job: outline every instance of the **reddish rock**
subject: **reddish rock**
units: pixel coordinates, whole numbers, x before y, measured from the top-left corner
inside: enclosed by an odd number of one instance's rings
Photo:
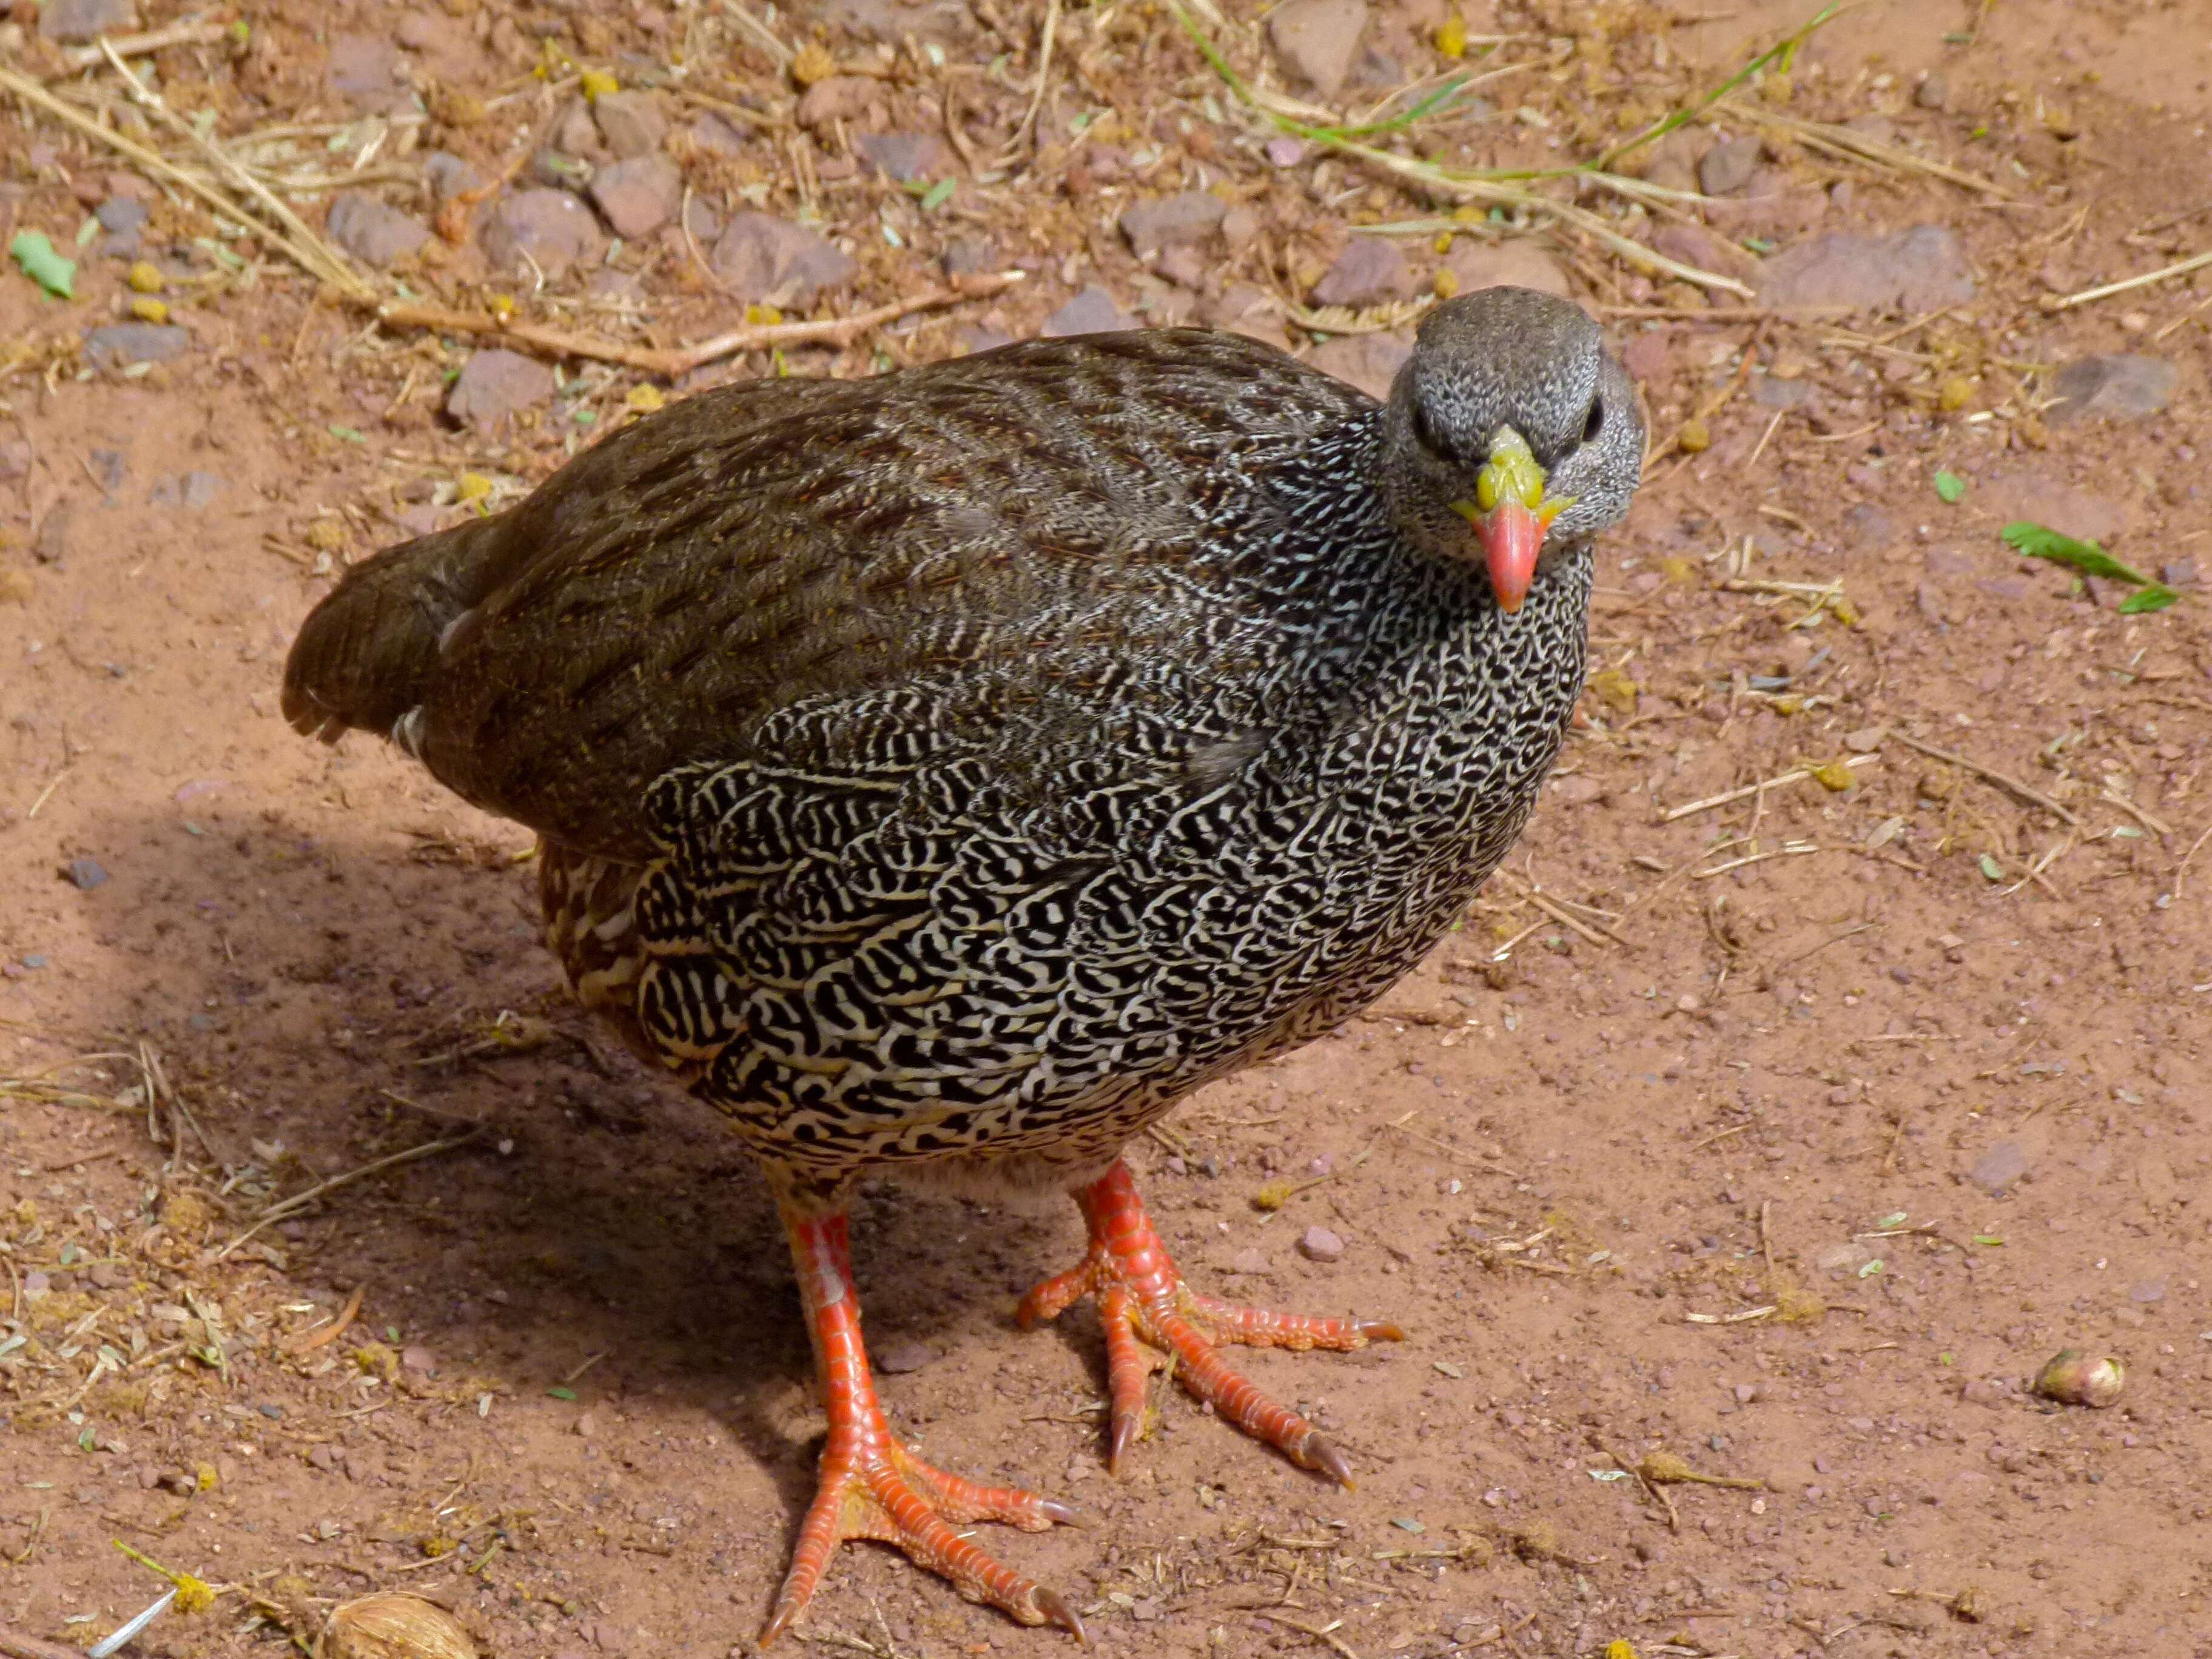
[[[477,240],[493,264],[511,270],[526,270],[532,262],[550,276],[561,274],[580,261],[596,259],[604,252],[605,240],[592,213],[577,197],[566,190],[542,187],[517,192],[495,202],[485,215]]]
[[[1269,40],[1282,65],[1326,98],[1335,97],[1358,58],[1369,13],[1364,0],[1285,0],[1267,15]]]
[[[1132,319],[1121,311],[1111,293],[1095,283],[1083,289],[1048,318],[1040,330],[1041,337],[1051,338],[1125,330],[1137,326]]]
[[[608,151],[618,161],[629,161],[659,155],[669,133],[669,121],[652,94],[637,91],[620,91],[601,94],[592,106],[592,117]]]
[[[1404,254],[1394,240],[1376,235],[1355,235],[1315,287],[1310,296],[1316,305],[1364,308],[1403,300],[1413,292],[1413,277]]]
[[[553,370],[539,361],[501,348],[476,351],[464,366],[448,393],[445,409],[451,417],[487,433],[514,415],[550,401],[556,388]]]
[[[852,259],[819,234],[759,211],[736,214],[714,247],[710,262],[714,271],[740,300],[800,308],[810,307],[820,290],[846,283],[856,270]]]
[[[612,163],[597,172],[589,190],[590,198],[615,234],[627,240],[639,239],[675,219],[681,200],[683,180],[674,163],[655,153]]]
[[[1456,294],[1500,286],[1524,287],[1565,298],[1571,297],[1566,275],[1554,259],[1533,240],[1518,237],[1491,244],[1460,236],[1445,258],[1445,265],[1457,280]]]

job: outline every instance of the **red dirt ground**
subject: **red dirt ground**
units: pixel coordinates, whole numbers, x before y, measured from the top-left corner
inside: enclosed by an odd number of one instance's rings
[[[1351,1358],[1257,1355],[1252,1370],[1353,1454],[1358,1490],[1339,1493],[1199,1415],[1163,1387],[1158,1431],[1115,1481],[1100,1466],[1102,1356],[1087,1311],[1020,1337],[1008,1316],[1081,1243],[1073,1208],[1029,1214],[872,1192],[855,1212],[858,1269],[897,1424],[934,1458],[1081,1504],[1091,1528],[1002,1540],[1005,1558],[1066,1590],[1108,1654],[2212,1655],[2212,665],[2205,481],[2209,270],[2060,312],[2044,301],[2212,247],[2203,155],[2212,41],[2192,3],[1869,5],[1816,35],[1789,108],[1829,122],[1877,114],[1916,151],[1996,182],[2003,198],[1785,147],[1774,244],[1828,231],[1945,224],[1978,278],[1936,317],[1711,315],[1694,288],[1656,283],[1583,244],[1558,257],[1634,360],[1656,439],[1705,410],[1711,446],[1658,455],[1625,531],[1603,548],[1585,724],[1507,873],[1380,1007],[1297,1054],[1208,1090],[1132,1153],[1163,1231],[1195,1279],[1311,1311],[1399,1319],[1411,1334]],[[493,436],[439,412],[462,337],[371,331],[270,254],[251,284],[201,258],[170,295],[194,331],[186,356],[143,373],[84,368],[79,342],[124,310],[125,261],[68,245],[126,163],[20,104],[0,120],[0,242],[27,228],[82,259],[76,300],[0,270],[0,1628],[82,1645],[151,1601],[161,1583],[111,1543],[230,1588],[210,1613],[160,1620],[132,1650],[169,1656],[272,1651],[279,1624],[374,1588],[416,1589],[451,1607],[499,1656],[722,1655],[757,1631],[809,1491],[818,1420],[805,1344],[772,1209],[741,1152],[706,1110],[666,1094],[550,994],[526,838],[358,735],[332,752],[299,739],[275,711],[289,639],[333,560],[398,540],[480,473],[507,500],[649,377],[574,362],[555,407]],[[915,197],[866,175],[825,182],[824,217],[861,248],[848,310],[913,291],[956,234],[992,236],[1031,280],[917,327],[787,355],[794,373],[961,349],[972,326],[1020,336],[1092,282],[1127,310],[1189,310],[1190,296],[1140,270],[1113,229],[1130,200],[1224,177],[1260,216],[1223,270],[1262,290],[1328,267],[1356,222],[1437,211],[1411,185],[1270,167],[1222,86],[1157,7],[1070,8],[1035,149],[1009,184],[915,213]],[[439,127],[368,168],[388,201],[427,218],[421,159],[435,143],[489,167],[513,136],[453,113],[453,94],[558,112],[526,71],[541,37],[647,82],[681,41],[759,99],[757,137],[735,159],[684,152],[685,179],[725,210],[747,188],[789,214],[792,157],[813,142],[731,9],[455,3]],[[1449,154],[1474,162],[1547,159],[1585,101],[1647,86],[1645,118],[1802,21],[1803,8],[1500,6],[1495,32],[1583,40],[1578,68],[1493,88],[1501,114],[1455,131]],[[221,111],[224,136],[356,119],[324,78],[340,32],[387,37],[396,7],[248,7],[256,45],[171,47],[155,61],[179,107]],[[887,1553],[844,1550],[802,1630],[848,1650],[898,1656],[1059,1651]],[[871,34],[918,30],[970,76],[967,135],[988,160],[1013,133],[1036,69],[1037,18],[1012,5],[823,3],[821,44],[877,62]],[[659,344],[738,319],[679,234],[616,259],[624,280],[592,301],[556,279],[530,314],[581,331],[622,331],[616,288],[642,295]],[[2130,616],[1997,539],[2008,518],[2099,534],[2116,555],[2185,589],[2179,605]],[[2139,352],[2178,371],[2170,402],[2139,420],[2063,422],[2052,369],[2090,352]],[[2062,1407],[2026,1382],[2067,1346],[2119,1357],[2127,1391],[2114,1409]],[[1428,43],[1442,9],[1376,7],[1367,37],[1401,81],[1444,67]],[[0,60],[112,94],[15,4]],[[1152,144],[1063,189],[1079,111]],[[401,276],[455,304],[482,303],[471,244]],[[164,201],[145,234],[181,264],[213,230],[198,207]],[[1647,1488],[1620,1473],[1654,1452],[1734,1483]],[[912,119],[927,79],[890,80],[855,127]],[[1744,583],[1838,581],[1855,620]],[[1868,757],[1673,820],[1662,815],[1752,782]],[[404,1152],[254,1231],[273,1202]],[[1253,1206],[1264,1183],[1327,1171],[1272,1215]],[[1692,129],[1662,148],[1678,167],[1714,141]],[[1402,244],[1427,284],[1439,259],[1425,234]],[[684,383],[766,372],[758,351]],[[301,1350],[357,1291],[343,1337]]]

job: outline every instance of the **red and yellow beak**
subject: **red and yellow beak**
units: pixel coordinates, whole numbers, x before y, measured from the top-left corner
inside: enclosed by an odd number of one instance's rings
[[[1478,473],[1475,501],[1452,502],[1453,508],[1475,528],[1498,605],[1509,614],[1518,611],[1531,585],[1545,534],[1553,520],[1572,504],[1572,497],[1546,497],[1546,473],[1524,439],[1510,426],[1501,426],[1492,441],[1488,459]]]

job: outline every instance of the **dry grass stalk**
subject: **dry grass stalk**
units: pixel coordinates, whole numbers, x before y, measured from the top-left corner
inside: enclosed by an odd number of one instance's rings
[[[1732,100],[1722,106],[1730,117],[1789,133],[1810,149],[1898,170],[1917,172],[2002,200],[2008,194],[1992,181],[1875,139],[1844,125],[1814,121],[1759,106]]]

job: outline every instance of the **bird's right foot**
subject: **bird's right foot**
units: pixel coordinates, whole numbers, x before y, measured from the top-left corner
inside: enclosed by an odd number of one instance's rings
[[[1090,1230],[1091,1246],[1083,1264],[1036,1285],[1021,1301],[1016,1317],[1024,1328],[1054,1317],[1086,1295],[1096,1296],[1107,1345],[1110,1432],[1109,1468],[1115,1470],[1143,1431],[1149,1376],[1159,1364],[1172,1362],[1175,1375],[1188,1390],[1253,1437],[1276,1447],[1298,1464],[1352,1486],[1351,1469],[1341,1451],[1303,1416],[1271,1399],[1228,1364],[1218,1350],[1224,1345],[1346,1351],[1404,1336],[1394,1323],[1271,1312],[1235,1305],[1190,1290],[1150,1222],[1127,1166],[1117,1161],[1102,1179],[1077,1194]]]

